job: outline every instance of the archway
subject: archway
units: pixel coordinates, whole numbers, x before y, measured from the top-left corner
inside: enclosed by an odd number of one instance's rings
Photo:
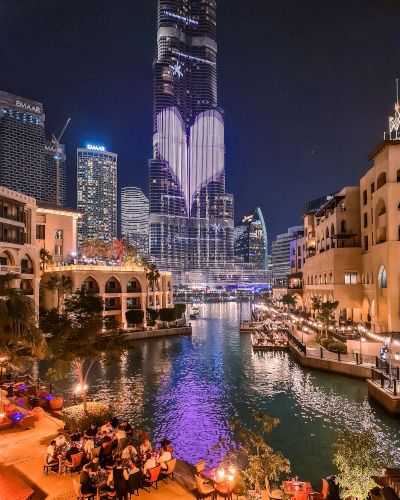
[[[121,287],[120,282],[116,277],[112,276],[108,278],[105,284],[105,293],[120,293],[121,291]]]
[[[81,289],[84,290],[90,291],[94,293],[99,293],[99,286],[97,280],[91,276],[86,277],[82,282]]]
[[[0,254],[0,265],[3,266],[15,266],[15,261],[12,255],[12,254],[5,250]]]
[[[386,172],[382,172],[378,177],[377,182],[377,190],[384,186],[386,183]]]
[[[132,276],[127,283],[127,293],[140,293],[141,291],[141,286],[139,280],[134,276]]]

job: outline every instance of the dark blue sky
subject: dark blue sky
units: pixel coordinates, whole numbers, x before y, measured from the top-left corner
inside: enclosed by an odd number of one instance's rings
[[[256,206],[262,207],[270,242],[277,234],[299,223],[303,203],[348,185],[355,185],[369,167],[366,157],[381,141],[395,103],[395,79],[399,77],[400,43],[399,4],[397,0],[218,0],[218,104],[226,111],[226,172],[227,190],[235,195],[235,222]],[[152,153],[152,63],[156,56],[156,0],[47,0],[0,0],[0,89],[42,102],[45,108],[47,136],[59,132],[67,118],[71,116],[71,122],[63,138],[67,148],[68,205],[76,205],[76,148],[91,142],[103,145],[109,150],[118,154],[118,188],[129,185],[141,187],[147,196],[147,162]]]

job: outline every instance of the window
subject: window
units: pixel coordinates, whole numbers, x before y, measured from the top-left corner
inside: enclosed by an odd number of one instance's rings
[[[56,245],[55,248],[55,255],[57,256],[61,256],[62,254],[62,247],[60,245]]]
[[[313,285],[313,276],[311,276],[311,285]]]
[[[398,209],[400,212],[400,204],[399,202]]]
[[[367,203],[367,190],[364,190],[363,195],[363,205],[365,206]]]
[[[327,284],[327,276],[325,273],[324,278],[324,283]]]
[[[298,256],[301,256],[301,247],[298,247]]]
[[[397,182],[400,182],[400,170],[397,170]]]
[[[341,220],[341,233],[346,233],[346,222],[345,220]]]
[[[373,210],[371,207],[371,225],[373,225]]]
[[[400,224],[398,227],[398,239],[400,242]]]
[[[45,225],[36,225],[36,239],[39,239],[44,240],[45,238]]]
[[[371,284],[374,284],[374,276],[372,271],[371,276]]]
[[[367,228],[368,226],[368,215],[367,213],[368,212],[364,213],[364,228]]]
[[[382,266],[381,265],[378,276],[378,282],[379,286],[383,289],[386,289],[387,287],[387,277],[385,268]]]
[[[7,265],[7,258],[5,257],[0,257],[0,265]]]
[[[105,287],[107,289],[114,289],[114,291],[116,287],[116,283],[113,281],[107,281]]]
[[[371,198],[372,200],[372,196],[375,190],[375,185],[373,182],[371,185]]]
[[[357,273],[355,272],[345,272],[345,284],[357,284]]]
[[[295,266],[295,262],[293,259],[291,262],[291,268],[294,268]]]
[[[55,239],[62,239],[62,230],[56,229],[55,232]]]
[[[322,275],[320,275],[320,284],[324,283],[323,282],[322,279]]]
[[[386,184],[386,173],[384,172],[382,172],[379,176],[377,180],[377,190],[379,189]]]
[[[366,283],[367,284],[369,284],[369,275],[367,272]]]
[[[310,284],[309,275],[307,278],[307,285],[309,285]]]
[[[300,269],[302,264],[301,259],[300,257],[298,260],[298,269]]]
[[[364,240],[365,251],[368,251],[368,236],[366,236],[365,235]]]
[[[24,269],[28,268],[28,260],[26,259],[22,259],[21,262],[21,268],[25,268]]]
[[[333,276],[334,275],[330,274],[330,284],[333,284]]]
[[[341,202],[340,207],[340,211],[342,212],[346,211],[345,210],[344,202]]]

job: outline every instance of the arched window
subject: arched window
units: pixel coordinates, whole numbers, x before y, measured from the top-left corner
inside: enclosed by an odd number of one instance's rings
[[[387,288],[387,277],[385,268],[382,266],[381,265],[378,276],[378,283],[381,288]]]
[[[398,209],[400,212],[400,202],[398,205]]]
[[[369,284],[369,273],[367,273],[366,282],[366,284]]]
[[[365,284],[365,276],[366,275],[362,274],[362,284]]]
[[[346,222],[345,220],[341,220],[341,233],[346,233]]]
[[[379,189],[386,184],[386,173],[384,172],[382,172],[379,176],[377,180],[377,189]]]
[[[400,170],[397,170],[397,182],[400,182]]]
[[[326,228],[326,239],[330,238],[329,237],[329,228]]]

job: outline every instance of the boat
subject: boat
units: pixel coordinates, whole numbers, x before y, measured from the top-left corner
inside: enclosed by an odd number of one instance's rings
[[[198,319],[200,315],[200,310],[197,308],[192,308],[189,312],[189,318],[192,319]]]

